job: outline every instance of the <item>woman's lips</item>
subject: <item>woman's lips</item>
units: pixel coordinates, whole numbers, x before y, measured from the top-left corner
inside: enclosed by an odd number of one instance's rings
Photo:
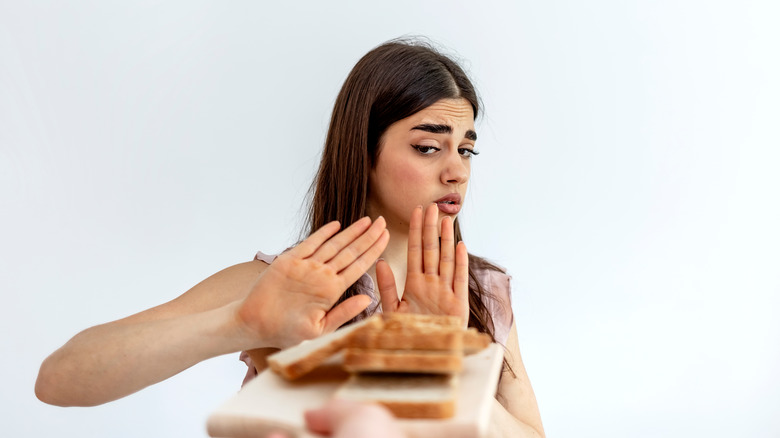
[[[460,212],[461,206],[461,198],[460,194],[456,193],[452,193],[445,196],[435,201],[440,211],[446,214],[456,214]]]
[[[437,205],[440,211],[446,214],[458,214],[460,210],[461,206],[458,204],[452,204],[437,202]]]

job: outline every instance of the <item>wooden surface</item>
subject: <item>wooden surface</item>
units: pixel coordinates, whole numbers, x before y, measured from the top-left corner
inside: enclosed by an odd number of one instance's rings
[[[263,438],[273,431],[283,430],[294,436],[303,438],[318,437],[305,429],[303,414],[305,410],[321,407],[330,399],[340,384],[347,378],[347,374],[333,365],[323,367],[298,381],[288,382],[269,370],[263,372],[250,382],[237,394],[214,411],[206,421],[209,436],[223,438]],[[398,420],[409,437],[473,438],[485,435],[503,359],[503,349],[497,344],[492,344],[480,353],[464,357],[464,368],[460,376],[455,417],[445,420]]]

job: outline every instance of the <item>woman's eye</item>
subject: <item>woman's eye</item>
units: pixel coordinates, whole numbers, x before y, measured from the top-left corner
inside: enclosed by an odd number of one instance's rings
[[[435,152],[440,150],[439,148],[432,146],[412,145],[416,150],[422,154],[426,155],[431,154]]]
[[[480,153],[472,149],[466,148],[459,148],[458,151],[460,155],[466,158],[470,158],[479,154]]]

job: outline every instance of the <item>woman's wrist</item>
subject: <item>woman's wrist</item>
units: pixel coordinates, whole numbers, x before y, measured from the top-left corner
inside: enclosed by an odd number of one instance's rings
[[[218,309],[215,311],[223,312],[225,316],[218,318],[226,322],[225,328],[225,335],[231,340],[225,344],[230,345],[232,350],[225,353],[236,351],[244,351],[259,348],[277,348],[276,343],[268,334],[257,328],[249,325],[241,316],[240,310],[244,300],[237,300]]]

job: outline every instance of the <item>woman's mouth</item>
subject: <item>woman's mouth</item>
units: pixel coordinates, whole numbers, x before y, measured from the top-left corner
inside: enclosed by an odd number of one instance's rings
[[[461,198],[460,194],[456,193],[451,193],[435,201],[439,209],[442,213],[449,214],[455,214],[459,213],[461,206]]]

